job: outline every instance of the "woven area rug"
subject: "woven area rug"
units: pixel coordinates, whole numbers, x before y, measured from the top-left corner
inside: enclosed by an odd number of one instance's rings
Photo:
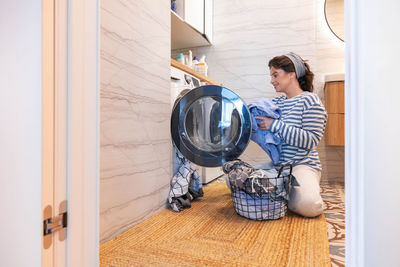
[[[331,266],[329,251],[326,221],[323,214],[316,218],[308,219],[290,213],[281,219],[270,221],[252,221],[238,215],[234,210],[229,189],[225,183],[214,183],[204,189],[206,195],[201,199],[193,202],[191,208],[179,213],[175,213],[170,210],[165,210],[137,225],[116,238],[101,245],[100,250],[100,266]]]

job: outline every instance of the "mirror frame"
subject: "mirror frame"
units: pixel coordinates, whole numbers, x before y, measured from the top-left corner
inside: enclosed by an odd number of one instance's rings
[[[326,23],[328,26],[330,30],[337,38],[343,42],[345,42],[344,39],[343,39],[336,34],[329,23],[327,17],[326,10],[327,0],[325,0],[324,3],[324,16]]]

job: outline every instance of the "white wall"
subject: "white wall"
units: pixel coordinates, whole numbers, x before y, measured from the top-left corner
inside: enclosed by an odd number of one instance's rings
[[[400,130],[399,109],[400,89],[398,84],[400,55],[400,32],[397,26],[400,22],[399,16],[400,2],[394,0],[374,1],[355,0],[346,2],[348,24],[346,28],[346,37],[350,37],[347,47],[347,99],[346,108],[347,112],[346,123],[346,189],[346,241],[346,252],[348,257],[346,266],[399,266],[400,216],[400,183],[399,172]]]
[[[0,206],[1,214],[0,227],[1,231],[0,248],[0,266],[41,266],[41,235],[42,231],[41,206],[41,0],[19,0],[17,1],[0,1],[0,86],[1,90],[0,105],[0,145],[1,149],[0,158]]]

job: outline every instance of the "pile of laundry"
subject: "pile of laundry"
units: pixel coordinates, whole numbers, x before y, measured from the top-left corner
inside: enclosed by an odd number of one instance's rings
[[[238,159],[233,161],[228,162],[223,165],[223,171],[228,174],[227,183],[231,190],[233,202],[236,212],[240,215],[253,220],[261,220],[278,219],[286,215],[287,208],[287,202],[289,195],[289,184],[295,179],[291,174],[291,166],[282,166],[279,171],[274,168],[268,169],[256,169],[251,165]]]
[[[174,147],[175,153],[175,158],[174,160],[177,165],[175,174],[171,181],[171,187],[168,199],[168,203],[172,210],[178,212],[182,211],[186,208],[191,208],[191,201],[195,199],[204,195],[202,187],[202,183],[201,178],[198,172],[191,162],[187,159]]]

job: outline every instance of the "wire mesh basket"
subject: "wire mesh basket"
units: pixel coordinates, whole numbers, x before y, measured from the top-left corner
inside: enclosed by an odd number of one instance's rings
[[[234,185],[230,184],[230,186],[232,193],[232,198],[235,210],[238,214],[249,219],[256,220],[270,220],[279,219],[286,215],[287,209],[287,204],[289,192],[289,185],[292,180],[292,165],[287,164],[280,167],[277,177],[269,178],[265,177],[259,178],[250,177],[244,182],[244,187],[240,188]]]

